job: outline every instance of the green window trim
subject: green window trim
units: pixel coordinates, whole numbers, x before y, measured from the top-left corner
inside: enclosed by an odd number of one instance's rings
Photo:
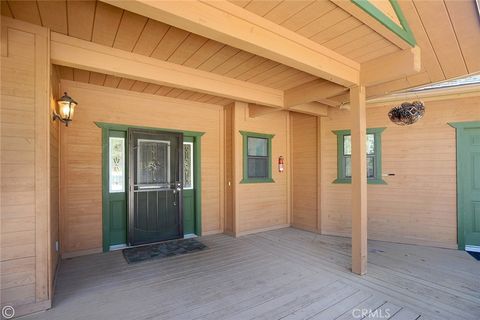
[[[252,183],[272,183],[276,182],[272,179],[272,138],[275,136],[272,134],[266,134],[251,132],[243,131],[239,131],[243,138],[243,179],[239,182],[243,184]],[[248,178],[248,137],[255,138],[263,138],[268,140],[268,166],[267,170],[268,176],[265,178]]]
[[[336,130],[332,131],[337,137],[337,177],[332,183],[339,184],[350,184],[352,179],[350,178],[345,178],[344,167],[344,136],[351,135],[351,130]],[[375,134],[375,145],[376,155],[374,165],[375,165],[377,174],[375,178],[368,178],[367,181],[368,184],[387,184],[382,177],[382,149],[381,138],[382,132],[387,128],[383,127],[384,128],[368,128],[366,134]]]
[[[389,0],[396,14],[401,25],[400,26],[390,18],[381,11],[374,5],[368,0],[351,0],[352,2],[363,10],[378,21],[387,28],[409,44],[410,46],[415,47],[416,45],[416,41],[412,31],[399,5],[397,0]]]
[[[202,224],[201,220],[202,216],[201,207],[202,209],[201,184],[201,137],[206,133],[204,132],[179,130],[175,129],[128,125],[102,122],[94,122],[96,126],[102,129],[102,242],[103,252],[110,252],[110,228],[109,205],[110,198],[109,187],[109,176],[108,172],[109,154],[108,144],[110,131],[124,131],[126,135],[129,128],[144,129],[171,132],[179,132],[183,133],[184,137],[193,139],[194,145],[194,183],[195,205],[195,235],[202,236]],[[125,142],[126,151],[128,149],[128,138]],[[125,170],[128,177],[128,163]],[[129,161],[127,155],[126,161]],[[124,192],[128,192],[127,188]]]

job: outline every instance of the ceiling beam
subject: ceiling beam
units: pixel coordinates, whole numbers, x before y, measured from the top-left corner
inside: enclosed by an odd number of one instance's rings
[[[199,92],[236,100],[254,103],[272,107],[283,107],[284,102],[283,91],[243,81],[238,80],[204,71],[186,67],[137,54],[101,45],[52,32],[51,37],[51,59],[54,64],[108,74],[120,77]]]
[[[317,116],[324,117],[328,116],[328,112],[329,106],[323,104],[318,102],[309,102],[311,103],[307,103],[294,106],[288,108],[289,111],[293,111],[306,114]]]
[[[139,0],[122,1],[112,0],[102,0],[112,5],[174,26],[261,56],[344,86],[350,86],[359,84],[360,72],[360,64],[341,55],[305,37],[231,3],[226,1],[161,1]]]
[[[318,79],[298,86],[285,91],[285,107],[289,107],[297,105],[311,102],[320,100],[346,92],[348,92],[348,88],[328,81]]]
[[[415,47],[386,55],[377,58],[366,62],[361,65],[361,69],[360,82],[365,86],[370,86],[406,77],[420,72],[421,68],[421,51],[420,47],[416,46]]]
[[[254,118],[269,114],[280,111],[292,111],[300,113],[323,117],[328,116],[328,112],[329,106],[318,102],[312,102],[301,104],[287,108],[275,108],[263,106],[262,105],[250,104],[248,106],[248,113],[250,118]]]
[[[318,102],[329,106],[331,107],[338,108],[341,106],[341,103],[338,103],[340,102],[329,99],[319,99]]]
[[[398,91],[418,86],[427,84],[431,82],[430,78],[427,72],[422,72],[406,77],[405,77],[377,85],[366,87],[367,97],[369,99],[374,99],[372,98],[382,97]],[[344,106],[349,100],[349,94],[341,94],[334,96],[328,98],[331,100],[336,101]]]
[[[258,117],[275,112],[283,110],[286,110],[283,108],[275,108],[254,104],[249,104],[248,107],[249,118],[254,118]]]

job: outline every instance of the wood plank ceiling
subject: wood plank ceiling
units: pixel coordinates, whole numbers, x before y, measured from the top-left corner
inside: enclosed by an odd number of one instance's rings
[[[403,0],[399,3],[422,51],[422,72],[404,79],[397,80],[370,88],[366,93],[370,96],[382,95],[389,92],[470,74],[480,72],[480,20],[474,0],[438,0],[434,1],[422,0]],[[361,22],[329,1],[298,1],[294,0],[280,1],[264,1],[260,0],[244,1],[231,0],[237,5],[300,34],[356,61],[364,62],[400,49],[376,33]]]
[[[54,31],[74,37],[198,69],[278,89],[285,90],[313,80],[314,76],[261,57],[200,36],[94,0],[81,1],[71,0],[41,1],[2,1],[2,15],[49,27]],[[462,1],[448,0],[444,1],[404,0],[399,2],[422,51],[423,71],[417,75],[369,88],[367,92],[370,96],[460,76],[480,71],[480,60],[477,55],[480,50],[480,20],[477,15],[474,0]],[[241,7],[295,32],[358,62],[364,62],[400,49],[360,21],[328,0],[271,0],[231,1]],[[58,71],[62,78],[119,88],[217,104],[228,104],[230,100],[198,93],[166,87],[75,69],[59,67]]]
[[[265,86],[285,90],[317,78],[312,75],[218,42],[115,7],[99,1],[66,1],[2,1],[2,15],[8,16],[48,27],[54,31],[74,37],[123,50],[190,67],[253,83],[260,83]],[[218,104],[229,104],[231,100],[194,92],[139,82],[139,81],[64,67],[57,67],[61,78],[130,90],[144,91],[160,95]]]

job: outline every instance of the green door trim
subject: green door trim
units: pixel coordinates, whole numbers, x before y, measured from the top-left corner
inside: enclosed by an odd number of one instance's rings
[[[110,200],[109,185],[109,175],[108,171],[109,165],[109,151],[108,144],[110,130],[115,131],[124,131],[126,134],[129,128],[153,130],[183,133],[184,136],[193,138],[194,146],[194,174],[194,185],[195,207],[195,235],[202,236],[201,219],[202,215],[201,210],[202,205],[201,201],[201,138],[206,132],[192,131],[162,128],[129,125],[101,122],[95,122],[96,126],[102,129],[102,242],[103,252],[108,252],[110,249],[110,223],[109,204]],[[128,138],[125,142],[128,151]],[[128,192],[128,183],[126,186],[126,192]],[[129,176],[127,170],[125,175]]]
[[[457,162],[456,167],[457,179],[456,177],[457,193],[457,232],[458,250],[465,250],[465,242],[463,214],[462,215],[463,209],[464,201],[461,201],[463,193],[463,184],[460,182],[463,176],[463,172],[462,168],[465,167],[459,163],[458,159],[461,159],[461,152],[464,147],[462,143],[464,140],[464,133],[463,129],[467,128],[471,128],[480,127],[480,121],[469,121],[465,122],[451,122],[447,124],[456,129],[456,158]]]

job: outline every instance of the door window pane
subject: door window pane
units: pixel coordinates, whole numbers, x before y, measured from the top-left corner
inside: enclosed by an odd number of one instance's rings
[[[170,184],[170,141],[150,140],[138,139],[137,156],[137,184]]]
[[[368,156],[367,159],[367,178],[375,178],[375,157]]]
[[[351,135],[345,135],[344,138],[344,142],[343,140],[344,146],[344,155],[351,155]]]
[[[110,137],[109,140],[109,193],[125,192],[125,139],[120,137]]]
[[[184,142],[183,147],[183,161],[184,161],[183,165],[184,181],[183,188],[186,189],[193,189],[193,143],[189,142]]]
[[[248,138],[248,156],[268,156],[268,139],[263,138],[249,137]]]
[[[344,167],[345,177],[347,178],[351,178],[352,173],[351,172],[351,158],[349,155],[347,158],[346,156],[344,161],[345,165],[345,169]]]
[[[375,135],[373,134],[367,134],[367,139],[366,148],[367,154],[374,154],[375,152]]]

